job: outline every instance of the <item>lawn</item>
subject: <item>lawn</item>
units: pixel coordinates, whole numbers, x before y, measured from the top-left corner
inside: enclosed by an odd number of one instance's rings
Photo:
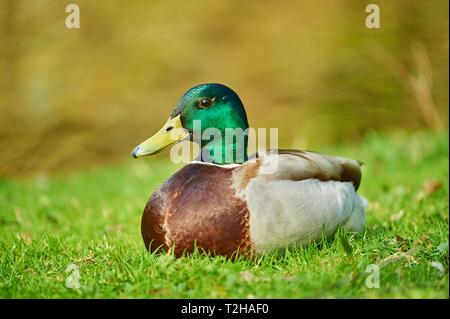
[[[143,208],[152,191],[178,168],[162,157],[129,160],[124,163],[66,174],[23,179],[0,180],[0,298],[261,298],[448,298],[448,172],[448,134],[418,132],[413,134],[379,135],[370,133],[359,144],[338,146],[318,150],[326,153],[357,158],[365,162],[360,193],[369,200],[366,232],[359,236],[340,232],[333,238],[302,248],[291,248],[284,253],[268,253],[253,260],[239,259],[233,260],[196,254],[177,259],[165,254],[146,252],[140,234],[140,221]],[[79,289],[66,288],[67,268],[72,263],[79,267]],[[366,281],[372,282],[369,264],[379,266],[379,287],[367,288]]]

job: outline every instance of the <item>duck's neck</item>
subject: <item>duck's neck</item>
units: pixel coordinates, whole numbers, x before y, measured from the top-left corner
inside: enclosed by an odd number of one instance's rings
[[[248,160],[247,150],[248,140],[248,135],[237,132],[236,135],[226,133],[230,136],[227,138],[225,133],[222,134],[222,138],[217,141],[212,139],[208,142],[202,143],[201,152],[201,161],[213,163],[221,165],[230,164],[240,164]]]

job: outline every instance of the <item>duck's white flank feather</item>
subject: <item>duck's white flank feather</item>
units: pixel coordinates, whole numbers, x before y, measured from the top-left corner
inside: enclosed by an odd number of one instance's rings
[[[250,214],[250,229],[251,239],[257,252],[284,247],[291,244],[304,244],[320,238],[323,234],[327,236],[332,235],[340,224],[345,229],[352,231],[359,232],[363,229],[365,223],[364,200],[356,193],[352,183],[348,182],[328,181],[320,181],[316,179],[310,179],[298,181],[286,180],[268,180],[260,176],[251,180],[242,195],[246,198]]]

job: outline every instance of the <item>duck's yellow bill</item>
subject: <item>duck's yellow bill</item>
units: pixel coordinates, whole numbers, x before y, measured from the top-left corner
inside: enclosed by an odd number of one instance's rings
[[[180,115],[168,120],[160,130],[155,134],[151,137],[140,144],[133,150],[132,155],[135,158],[143,156],[155,154],[162,151],[187,137],[189,134],[187,130],[183,128],[182,123],[181,125]]]

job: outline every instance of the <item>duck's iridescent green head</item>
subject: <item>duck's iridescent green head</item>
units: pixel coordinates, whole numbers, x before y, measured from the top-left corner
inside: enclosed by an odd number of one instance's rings
[[[236,93],[225,85],[213,83],[197,85],[187,91],[181,98],[172,112],[168,121],[157,133],[134,149],[133,157],[155,154],[188,137],[193,140],[196,130],[200,124],[202,154],[210,154],[212,161],[218,164],[241,162],[247,160],[247,134],[242,138],[227,138],[225,133],[238,129],[245,132],[248,127],[247,115],[240,99]],[[210,132],[220,132],[221,138],[217,140],[217,136],[208,136]],[[229,153],[233,156],[225,156]]]
[[[173,118],[179,115],[184,128],[191,132],[193,128],[194,120],[201,120],[202,127],[207,128],[213,127],[223,131],[227,128],[241,128],[246,129],[248,126],[247,117],[242,102],[236,93],[225,85],[215,84],[203,84],[193,87],[182,96],[170,117]]]

